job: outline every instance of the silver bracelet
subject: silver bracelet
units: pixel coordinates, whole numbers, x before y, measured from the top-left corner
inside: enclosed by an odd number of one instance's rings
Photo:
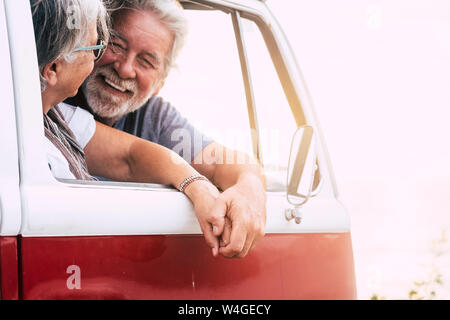
[[[199,174],[195,174],[197,175],[194,175],[185,179],[180,185],[178,189],[179,189],[180,192],[184,193],[184,191],[188,185],[189,185],[193,182],[198,180],[202,180],[209,181],[207,178],[202,175]]]

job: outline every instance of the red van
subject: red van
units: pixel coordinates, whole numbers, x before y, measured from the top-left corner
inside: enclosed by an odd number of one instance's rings
[[[0,91],[2,115],[0,121],[0,299],[356,299],[356,289],[349,215],[339,200],[329,157],[307,89],[294,55],[278,23],[264,1],[248,0],[199,0],[181,1],[193,26],[186,50],[195,60],[180,57],[181,64],[187,62],[187,75],[192,81],[184,81],[181,67],[163,93],[179,105],[194,100],[206,117],[214,114],[214,119],[204,121],[221,130],[230,123],[219,120],[232,113],[235,124],[241,124],[250,139],[250,152],[264,164],[267,181],[267,216],[266,235],[244,259],[213,258],[202,235],[190,202],[181,192],[163,185],[114,182],[85,182],[55,179],[48,168],[45,152],[40,87],[31,12],[28,0],[0,0]],[[223,72],[232,72],[236,79],[220,85]],[[225,100],[229,107],[225,111],[222,106]],[[232,100],[234,92],[239,102]]]

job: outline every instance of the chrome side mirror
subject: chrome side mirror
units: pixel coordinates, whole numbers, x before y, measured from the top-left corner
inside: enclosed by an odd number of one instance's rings
[[[287,200],[294,208],[286,210],[286,218],[290,220],[295,218],[296,223],[300,223],[301,219],[300,211],[299,207],[308,201],[309,198],[313,196],[312,191],[316,175],[317,165],[317,159],[314,132],[313,127],[306,125],[297,129],[292,140],[289,161],[287,177]]]

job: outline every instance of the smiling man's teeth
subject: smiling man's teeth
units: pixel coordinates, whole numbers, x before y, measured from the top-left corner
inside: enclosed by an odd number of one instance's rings
[[[126,91],[126,89],[118,86],[118,85],[115,84],[110,81],[106,78],[104,78],[104,81],[109,85],[119,91],[124,92]]]

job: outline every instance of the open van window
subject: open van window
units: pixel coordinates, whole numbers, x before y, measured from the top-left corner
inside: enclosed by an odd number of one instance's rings
[[[283,89],[289,85],[281,83],[292,81],[286,77],[281,79],[272,59],[272,55],[276,57],[278,49],[274,40],[269,37],[264,38],[258,25],[248,18],[241,18],[236,11],[210,7],[206,11],[204,6],[195,6],[191,3],[185,12],[190,25],[190,30],[186,45],[177,61],[177,68],[170,73],[160,94],[163,98],[171,103],[201,131],[226,147],[244,152],[256,158],[263,164],[268,184],[268,191],[285,191],[286,170],[289,154],[290,141],[297,126],[293,113]],[[111,186],[129,188],[144,187],[173,188],[165,185],[148,184],[97,182],[93,183],[88,181],[78,182],[62,179],[56,179],[61,182],[80,185]]]

